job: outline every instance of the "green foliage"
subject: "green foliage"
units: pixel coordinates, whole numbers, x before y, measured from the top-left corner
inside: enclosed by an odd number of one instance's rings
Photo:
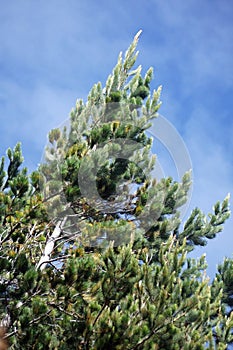
[[[71,113],[71,125],[69,130],[54,129],[50,133],[45,158],[39,169],[29,176],[22,166],[23,160],[20,145],[7,151],[8,161],[3,157],[0,164],[0,324],[7,326],[7,337],[11,349],[123,349],[136,350],[163,349],[176,350],[225,349],[233,340],[232,330],[233,324],[232,302],[233,284],[233,261],[226,258],[211,283],[205,272],[207,266],[204,255],[198,259],[191,259],[188,254],[198,245],[204,245],[222,230],[224,222],[229,216],[229,197],[215,205],[212,213],[206,216],[196,207],[182,227],[178,209],[186,202],[190,184],[190,174],[185,174],[180,184],[168,177],[158,182],[150,176],[156,160],[149,155],[152,141],[146,133],[151,121],[158,116],[160,87],[150,95],[150,84],[153,74],[151,67],[142,77],[140,66],[133,69],[138,54],[136,50],[139,32],[123,58],[121,53],[104,89],[99,82],[91,89],[86,103],[79,99]],[[91,180],[95,182],[98,194],[97,201],[87,187]],[[83,195],[80,181],[87,184],[86,189],[89,199]]]
[[[217,276],[217,280],[223,282],[223,300],[226,306],[227,312],[229,315],[233,310],[233,260],[228,258],[225,258],[222,265],[219,265],[218,270]]]

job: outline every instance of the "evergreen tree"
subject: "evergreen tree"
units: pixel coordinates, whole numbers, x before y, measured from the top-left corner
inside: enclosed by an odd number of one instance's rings
[[[194,209],[185,224],[181,224],[179,209],[186,201],[190,183],[190,174],[185,174],[181,183],[168,178],[157,181],[150,176],[156,161],[150,155],[152,141],[146,133],[152,120],[158,116],[160,87],[151,94],[150,85],[153,73],[151,67],[143,77],[141,67],[133,68],[137,58],[136,48],[139,36],[138,32],[124,57],[120,54],[116,65],[103,88],[100,83],[93,86],[86,103],[79,99],[70,115],[70,127],[51,130],[44,161],[39,170],[29,175],[21,166],[23,160],[20,145],[7,152],[8,165],[2,157],[0,169],[0,326],[7,328],[2,337],[8,341],[11,349],[175,349],[225,349],[233,339],[232,330],[233,325],[232,296],[233,289],[232,260],[226,259],[211,283],[205,273],[206,265],[205,257],[191,259],[188,254],[196,246],[205,244],[223,229],[222,225],[229,216],[229,198],[215,204],[213,212],[206,217],[198,208]]]

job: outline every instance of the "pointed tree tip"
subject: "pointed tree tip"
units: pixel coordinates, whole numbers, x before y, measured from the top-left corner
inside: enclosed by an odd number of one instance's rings
[[[135,36],[135,39],[138,39],[142,32],[142,29],[140,29]]]

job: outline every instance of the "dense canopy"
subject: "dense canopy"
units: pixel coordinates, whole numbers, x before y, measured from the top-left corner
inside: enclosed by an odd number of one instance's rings
[[[70,115],[70,125],[51,131],[43,162],[37,170],[30,175],[24,167],[20,144],[7,151],[7,157],[3,157],[0,166],[0,321],[2,329],[1,337],[7,341],[11,349],[167,349],[224,349],[233,340],[232,329],[233,324],[232,303],[233,288],[232,259],[226,259],[216,273],[216,278],[212,281],[205,275],[206,266],[205,255],[196,260],[189,257],[189,252],[199,245],[204,245],[222,230],[224,222],[229,216],[229,197],[215,204],[213,212],[206,216],[196,207],[184,224],[179,217],[180,209],[187,199],[190,183],[190,173],[185,173],[181,183],[166,177],[159,181],[151,176],[156,160],[151,154],[152,140],[146,132],[154,118],[159,118],[160,97],[161,87],[151,93],[150,84],[153,74],[152,67],[143,76],[141,66],[134,68],[138,53],[136,49],[140,31],[124,55],[120,54],[116,65],[103,88],[100,83],[93,86],[86,101],[78,100]]]

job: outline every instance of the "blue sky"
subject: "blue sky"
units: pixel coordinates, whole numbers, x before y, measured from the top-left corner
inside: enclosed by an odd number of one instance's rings
[[[48,132],[52,128],[57,126],[66,119],[77,98],[85,98],[94,83],[100,80],[104,83],[116,62],[119,51],[125,50],[138,30],[143,29],[138,48],[140,52],[138,63],[143,65],[144,72],[150,66],[154,67],[154,79],[152,88],[163,85],[161,114],[173,124],[187,145],[193,163],[194,181],[193,195],[190,209],[196,205],[208,213],[217,199],[223,199],[228,192],[233,193],[233,121],[232,117],[233,103],[233,3],[228,0],[188,0],[106,1],[108,0],[90,1],[65,0],[35,1],[27,0],[7,2],[0,0],[0,115],[1,121],[0,138],[0,152],[2,156],[9,146],[13,147],[17,141],[21,141],[26,164],[32,171],[40,161]],[[207,251],[210,274],[214,271],[216,265],[225,256],[232,256],[233,248],[232,218],[227,224],[223,233],[204,248],[197,250],[197,255]]]

